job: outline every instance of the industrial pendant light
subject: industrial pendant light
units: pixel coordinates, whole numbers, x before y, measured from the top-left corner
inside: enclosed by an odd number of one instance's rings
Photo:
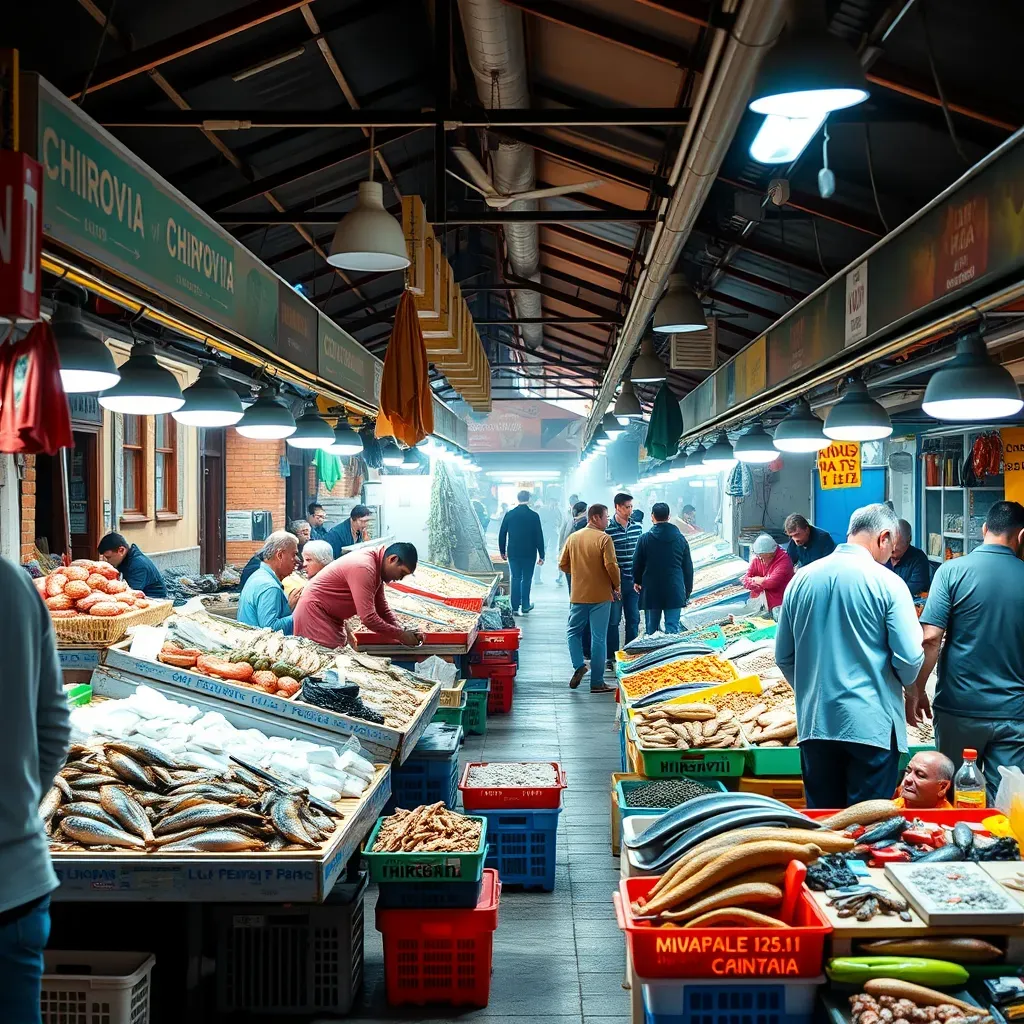
[[[120,368],[120,378],[117,383],[99,395],[98,401],[102,407],[116,413],[151,416],[172,413],[182,407],[184,399],[178,382],[172,373],[160,365],[157,359],[155,344],[148,342],[134,344],[127,361]]]
[[[81,307],[82,297],[77,288],[63,287],[57,293],[50,324],[57,345],[62,384],[66,393],[86,393],[102,391],[113,387],[121,378],[112,354],[100,337],[87,329],[82,320]]]
[[[333,266],[349,270],[378,273],[401,270],[410,265],[402,225],[384,208],[382,186],[374,181],[375,157],[373,128],[370,132],[370,151],[369,180],[360,183],[357,201],[353,209],[340,220],[336,228],[327,262]]]
[[[329,453],[344,457],[358,455],[363,451],[363,443],[359,436],[343,416],[339,416],[334,432],[334,439],[331,445],[326,449]]]
[[[768,464],[778,459],[778,452],[774,446],[771,436],[766,432],[761,422],[757,422],[746,431],[737,441],[734,447],[734,453],[737,460],[750,464]]]
[[[172,414],[175,420],[185,425],[211,428],[229,426],[238,423],[244,412],[241,399],[232,387],[224,380],[216,364],[207,364],[201,367],[197,380],[183,391],[184,405]]]
[[[832,407],[825,421],[823,429],[828,438],[841,441],[864,441],[879,440],[891,435],[893,428],[887,411],[871,397],[862,379],[856,378],[848,383],[842,399]]]
[[[599,425],[592,438],[592,442],[602,450],[611,443],[611,439],[601,425]]]
[[[704,460],[707,450],[703,444],[699,443],[693,452],[687,456],[686,467],[688,471],[688,476],[702,472],[704,468]]]
[[[405,451],[403,456],[403,460],[400,468],[404,471],[408,472],[412,472],[420,469],[421,465],[419,457],[414,449],[410,448]]]
[[[1014,415],[1024,406],[1019,388],[1009,371],[991,359],[980,334],[974,332],[957,339],[955,357],[935,372],[929,380],[922,404],[923,412],[939,420],[962,420],[969,421],[1004,418]]]
[[[326,421],[320,415],[314,402],[309,402],[301,416],[296,419],[294,432],[287,437],[287,444],[302,449],[326,449],[334,443],[334,431]]]
[[[789,414],[776,427],[773,444],[779,451],[791,453],[810,453],[819,451],[829,446],[831,440],[824,434],[822,421],[812,411],[806,399],[800,398],[795,402]]]
[[[266,385],[261,389],[258,399],[246,409],[235,429],[241,436],[256,440],[278,440],[286,438],[296,431],[295,419],[290,411],[277,397],[277,390],[271,385]]]
[[[795,118],[819,118],[832,111],[849,107],[865,101],[869,95],[863,69],[855,52],[841,39],[827,30],[824,0],[797,0],[794,14],[780,39],[766,56],[761,66],[756,85],[749,103],[749,109],[757,113]]]
[[[613,442],[619,438],[625,431],[624,427],[619,421],[613,413],[609,412],[604,417],[601,425],[607,435]]]
[[[642,339],[640,353],[631,367],[629,378],[634,383],[660,382],[667,379],[667,370],[665,365],[655,352],[653,338],[648,335]]]
[[[661,298],[654,313],[653,330],[657,333],[683,333],[704,330],[708,327],[702,305],[694,290],[690,287],[684,274],[679,273],[670,275],[667,289]]]
[[[381,443],[381,459],[384,466],[391,468],[400,468],[404,463],[404,455],[393,440],[386,440]]]
[[[643,411],[630,379],[624,379],[620,393],[616,399],[613,409],[614,416],[625,426],[630,420],[639,420],[643,418]]]
[[[727,433],[723,429],[718,435],[715,441],[703,456],[703,468],[714,471],[731,468],[736,463],[736,457],[732,446],[729,441]]]

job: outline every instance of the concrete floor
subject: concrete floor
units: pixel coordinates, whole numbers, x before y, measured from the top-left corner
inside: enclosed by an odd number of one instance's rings
[[[567,592],[548,581],[533,590],[534,612],[519,618],[523,634],[512,714],[488,717],[486,736],[468,736],[460,760],[558,760],[566,771],[569,788],[564,793],[558,833],[556,885],[552,893],[504,890],[501,897],[498,928],[495,934],[490,1004],[485,1009],[460,1011],[442,1006],[391,1009],[386,1005],[381,937],[374,927],[375,892],[372,886],[366,897],[365,990],[350,1017],[361,1024],[389,1020],[432,1022],[483,1020],[499,1024],[618,1024],[629,1019],[629,993],[622,989],[624,943],[614,917],[611,896],[619,881],[618,859],[611,857],[609,827],[609,775],[620,768],[613,695],[590,695],[589,676],[575,692],[568,689],[571,667],[566,646]]]

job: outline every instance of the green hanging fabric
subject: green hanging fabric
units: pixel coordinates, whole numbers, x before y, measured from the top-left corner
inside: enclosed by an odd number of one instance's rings
[[[675,455],[678,448],[678,442],[683,430],[683,420],[679,403],[666,381],[661,387],[654,402],[645,442],[649,457],[657,460],[664,461]]]
[[[317,449],[314,456],[314,462],[316,466],[319,479],[326,491],[330,492],[342,477],[342,470],[338,456],[329,453],[322,449]]]

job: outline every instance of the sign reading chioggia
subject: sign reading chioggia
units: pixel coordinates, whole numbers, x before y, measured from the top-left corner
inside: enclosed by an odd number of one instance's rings
[[[818,453],[817,464],[820,485],[822,490],[859,487],[861,483],[861,458],[859,442],[834,442]]]

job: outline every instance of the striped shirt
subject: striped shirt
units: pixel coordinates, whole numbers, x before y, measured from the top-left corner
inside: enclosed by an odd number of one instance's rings
[[[634,552],[643,531],[641,523],[630,521],[624,528],[613,516],[605,532],[613,539],[617,561],[622,576],[632,577]]]

